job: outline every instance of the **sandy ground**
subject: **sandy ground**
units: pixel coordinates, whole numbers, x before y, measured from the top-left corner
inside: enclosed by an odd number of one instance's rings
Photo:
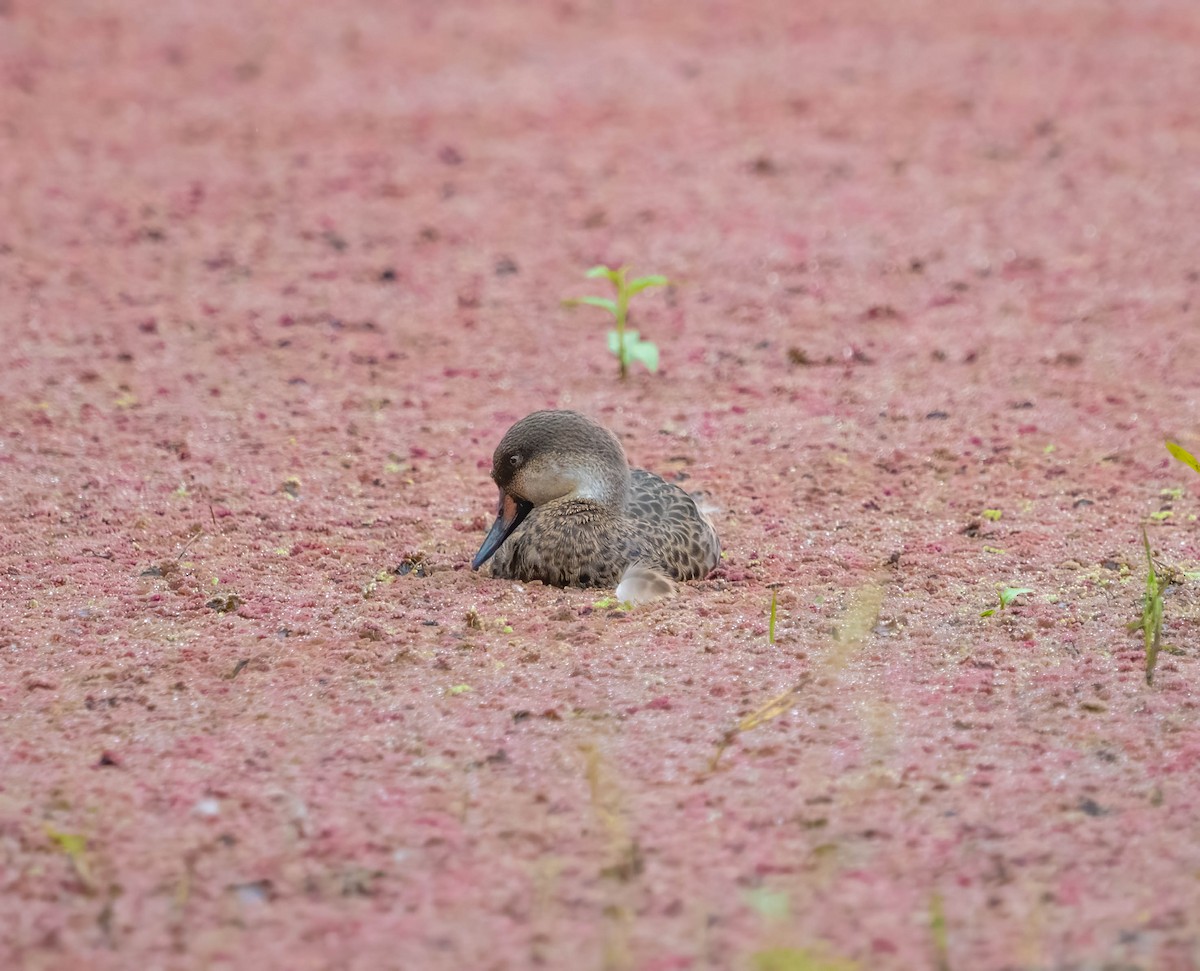
[[[0,15],[0,967],[30,969],[604,969],[1178,971],[1200,967],[1200,731],[1196,716],[1198,478],[1163,452],[1164,436],[1200,446],[1200,13],[1193,2],[720,2],[322,3],[2,0]],[[722,569],[673,601],[628,613],[603,606],[598,594],[492,581],[467,569],[492,512],[489,454],[509,422],[546,405],[584,409],[618,430],[633,461],[705,493],[727,548]],[[669,275],[673,288],[641,297],[634,324],[661,347],[663,369],[618,384],[598,311],[562,309],[561,298],[602,290],[581,275],[600,260]],[[1165,597],[1165,652],[1148,687],[1138,617],[1145,580],[1141,526],[1176,583]],[[980,617],[1010,585],[1032,589],[1002,612]]]

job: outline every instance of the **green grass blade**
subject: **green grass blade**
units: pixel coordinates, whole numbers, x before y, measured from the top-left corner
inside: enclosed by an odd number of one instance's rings
[[[948,935],[944,907],[944,901],[940,893],[935,892],[931,896],[929,907],[930,917],[930,930],[937,959],[937,971],[949,971],[950,966],[948,954]]]
[[[1145,666],[1145,678],[1148,685],[1152,684],[1161,643],[1163,603],[1160,587],[1146,531],[1143,526],[1142,532],[1144,548],[1148,563],[1147,583],[1144,599],[1141,626],[1143,630],[1146,657]]]
[[[1165,445],[1170,454],[1179,461],[1188,466],[1198,473],[1200,473],[1200,461],[1190,452],[1174,442],[1166,441]]]
[[[768,641],[771,646],[775,644],[776,623],[777,611],[777,593],[775,589],[772,589],[772,593],[769,616],[768,637]]]

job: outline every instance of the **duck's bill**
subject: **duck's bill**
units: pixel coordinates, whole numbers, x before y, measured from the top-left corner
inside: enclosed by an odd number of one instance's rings
[[[492,556],[505,540],[520,524],[533,508],[531,503],[521,500],[501,491],[499,506],[497,517],[471,564],[473,570],[477,570]]]

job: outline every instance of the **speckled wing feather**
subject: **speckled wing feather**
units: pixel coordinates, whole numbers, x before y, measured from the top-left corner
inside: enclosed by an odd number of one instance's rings
[[[661,566],[675,580],[689,580],[703,578],[719,563],[720,545],[714,529],[698,508],[693,498],[677,486],[645,470],[633,469],[632,474],[631,493],[628,514],[639,540],[637,559],[647,565]]]

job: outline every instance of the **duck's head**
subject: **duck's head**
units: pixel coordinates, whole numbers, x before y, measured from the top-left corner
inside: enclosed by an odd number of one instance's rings
[[[493,456],[492,477],[499,489],[499,506],[496,519],[472,563],[472,569],[479,569],[534,508],[564,498],[587,500],[614,509],[621,509],[627,500],[630,477],[629,467],[623,448],[614,434],[588,417],[572,411],[553,410],[534,412],[513,425],[503,437]]]

